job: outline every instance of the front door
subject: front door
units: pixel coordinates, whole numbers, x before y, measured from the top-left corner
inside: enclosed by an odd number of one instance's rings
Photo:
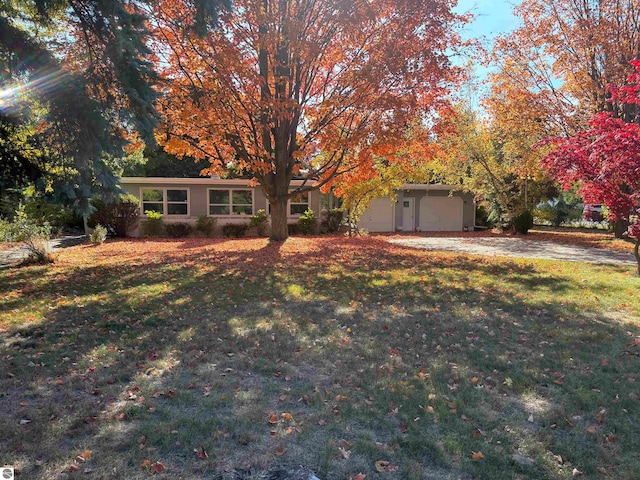
[[[403,210],[402,208],[403,216],[403,231],[407,232],[408,231],[412,232],[415,231],[415,200],[411,197],[407,197],[402,200]]]

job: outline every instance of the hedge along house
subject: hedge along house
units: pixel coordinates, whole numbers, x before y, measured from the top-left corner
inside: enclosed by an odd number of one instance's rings
[[[259,186],[251,186],[248,179],[191,178],[144,177],[122,177],[120,181],[122,188],[140,200],[140,218],[144,219],[146,211],[155,211],[162,214],[164,223],[187,223],[194,225],[199,216],[210,216],[217,219],[216,231],[219,235],[222,225],[248,223],[251,215],[256,214],[261,208],[269,213],[269,205],[267,200]],[[288,223],[296,223],[303,212],[310,208],[318,215],[320,208],[320,193],[316,190],[299,194],[294,198],[290,199],[287,206],[288,216]],[[303,182],[294,180],[291,184],[292,190]],[[140,236],[137,229],[129,233],[134,236]]]
[[[224,224],[249,223],[249,217],[262,209],[269,213],[269,203],[259,186],[251,186],[248,179],[191,178],[140,177],[122,177],[120,181],[124,190],[140,200],[140,215],[143,219],[145,211],[155,211],[161,213],[165,223],[187,223],[194,224],[199,216],[210,216],[216,218],[218,234]],[[442,185],[410,184],[398,191],[395,203],[386,197],[374,200],[359,220],[358,227],[371,232],[458,231],[473,230],[475,219],[475,203],[472,195],[453,191],[451,186]],[[288,223],[296,223],[303,212],[310,208],[320,218],[321,206],[321,192],[315,190],[300,194],[289,200],[287,207]],[[295,180],[291,184],[292,189],[303,183]],[[139,234],[137,230],[129,233],[135,236]]]

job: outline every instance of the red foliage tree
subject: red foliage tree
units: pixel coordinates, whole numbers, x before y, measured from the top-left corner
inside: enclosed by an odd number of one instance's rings
[[[372,149],[402,143],[407,125],[419,118],[425,125],[433,121],[435,110],[447,104],[447,86],[455,76],[446,54],[460,41],[455,29],[465,19],[451,13],[451,0],[242,0],[234,1],[231,9],[220,14],[220,27],[198,34],[193,30],[194,15],[190,0],[162,0],[154,5],[155,34],[159,63],[169,87],[163,92],[162,113],[166,121],[159,139],[169,153],[210,161],[207,173],[222,173],[231,166],[254,177],[259,183],[271,205],[272,240],[282,240],[288,237],[286,203],[292,195],[326,185],[334,176],[360,167],[369,168]],[[290,190],[292,178],[305,179],[303,186]]]
[[[608,113],[598,113],[591,118],[588,129],[577,133],[574,137],[546,139],[536,145],[551,144],[556,148],[544,158],[541,163],[566,188],[576,183],[580,183],[580,193],[586,203],[604,203],[609,209],[609,216],[612,221],[629,220],[640,201],[640,127],[637,116],[628,117],[629,123]],[[636,72],[628,78],[627,84],[621,87],[615,86],[610,87],[613,101],[631,105],[640,105],[640,61],[633,61]],[[627,235],[636,239],[635,254],[638,263],[638,272],[640,276],[640,256],[638,251],[640,242],[640,221],[636,218],[634,223],[628,228]]]

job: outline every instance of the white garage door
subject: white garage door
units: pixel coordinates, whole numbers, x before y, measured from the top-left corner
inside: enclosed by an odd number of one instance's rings
[[[419,227],[420,231],[463,231],[463,200],[459,197],[427,197],[422,198],[420,202]]]
[[[380,199],[373,200],[367,209],[360,218],[358,222],[358,227],[365,229],[370,232],[393,232],[393,208],[394,206],[389,198],[382,198]]]

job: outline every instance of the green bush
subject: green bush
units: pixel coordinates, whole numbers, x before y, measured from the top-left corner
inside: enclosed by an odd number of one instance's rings
[[[291,235],[297,235],[301,234],[300,229],[299,231],[299,226],[296,222],[295,224],[288,224],[288,234]]]
[[[90,235],[89,239],[92,244],[101,244],[105,242],[108,233],[107,228],[99,224],[94,227],[93,231]]]
[[[493,226],[493,222],[490,221],[490,213],[485,205],[476,205],[476,211],[475,224],[478,226],[489,227]]]
[[[307,235],[316,233],[317,227],[317,221],[314,211],[308,208],[300,217],[298,223],[298,229],[300,234],[307,234]]]
[[[187,223],[170,223],[165,226],[165,229],[168,236],[174,238],[181,238],[188,237],[192,233],[193,229],[191,225]]]
[[[139,203],[137,197],[130,195],[122,196],[117,202],[107,203],[100,199],[96,199],[92,200],[92,204],[96,210],[91,216],[88,221],[89,226],[92,227],[99,224],[105,226],[109,232],[118,237],[126,237],[128,231],[132,230],[135,226],[138,220],[139,213]]]
[[[148,238],[151,237],[160,237],[164,235],[164,223],[162,219],[162,214],[154,211],[145,211],[146,219],[142,222],[141,227],[143,236]]]
[[[53,262],[49,247],[49,239],[52,230],[48,223],[40,225],[35,222],[27,215],[25,206],[21,204],[16,211],[13,222],[9,224],[8,229],[10,238],[16,242],[21,242],[26,248],[29,256],[29,260],[39,263],[49,263]]]
[[[207,237],[212,237],[214,233],[215,226],[217,222],[216,218],[204,215],[198,217],[195,228],[197,231],[203,234]]]
[[[0,217],[0,242],[13,242],[13,234],[12,223]]]
[[[567,194],[563,194],[559,198],[552,201],[548,201],[536,207],[534,211],[534,216],[536,220],[549,223],[556,227],[568,222],[577,221],[581,219],[583,215],[583,210],[582,205],[577,197],[573,197]]]
[[[82,219],[73,213],[70,208],[61,204],[50,202],[43,198],[39,197],[32,197],[27,199],[24,205],[24,211],[26,215],[34,224],[41,225],[48,224],[53,232],[61,232],[64,228],[75,227],[80,227],[82,224]]]
[[[265,236],[269,225],[268,220],[268,215],[264,209],[259,209],[256,214],[251,216],[249,226],[252,228],[256,227],[256,231],[259,236]]]
[[[228,223],[230,224],[225,224],[222,228],[223,235],[227,238],[240,238],[245,236],[247,231],[250,225],[245,223],[239,224],[234,224]]]
[[[324,218],[321,223],[321,228],[324,233],[337,233],[339,230],[342,224],[344,212],[340,209],[332,209],[327,211]]]
[[[527,234],[529,230],[533,227],[533,214],[527,210],[513,217],[512,222],[514,230],[518,233]]]

